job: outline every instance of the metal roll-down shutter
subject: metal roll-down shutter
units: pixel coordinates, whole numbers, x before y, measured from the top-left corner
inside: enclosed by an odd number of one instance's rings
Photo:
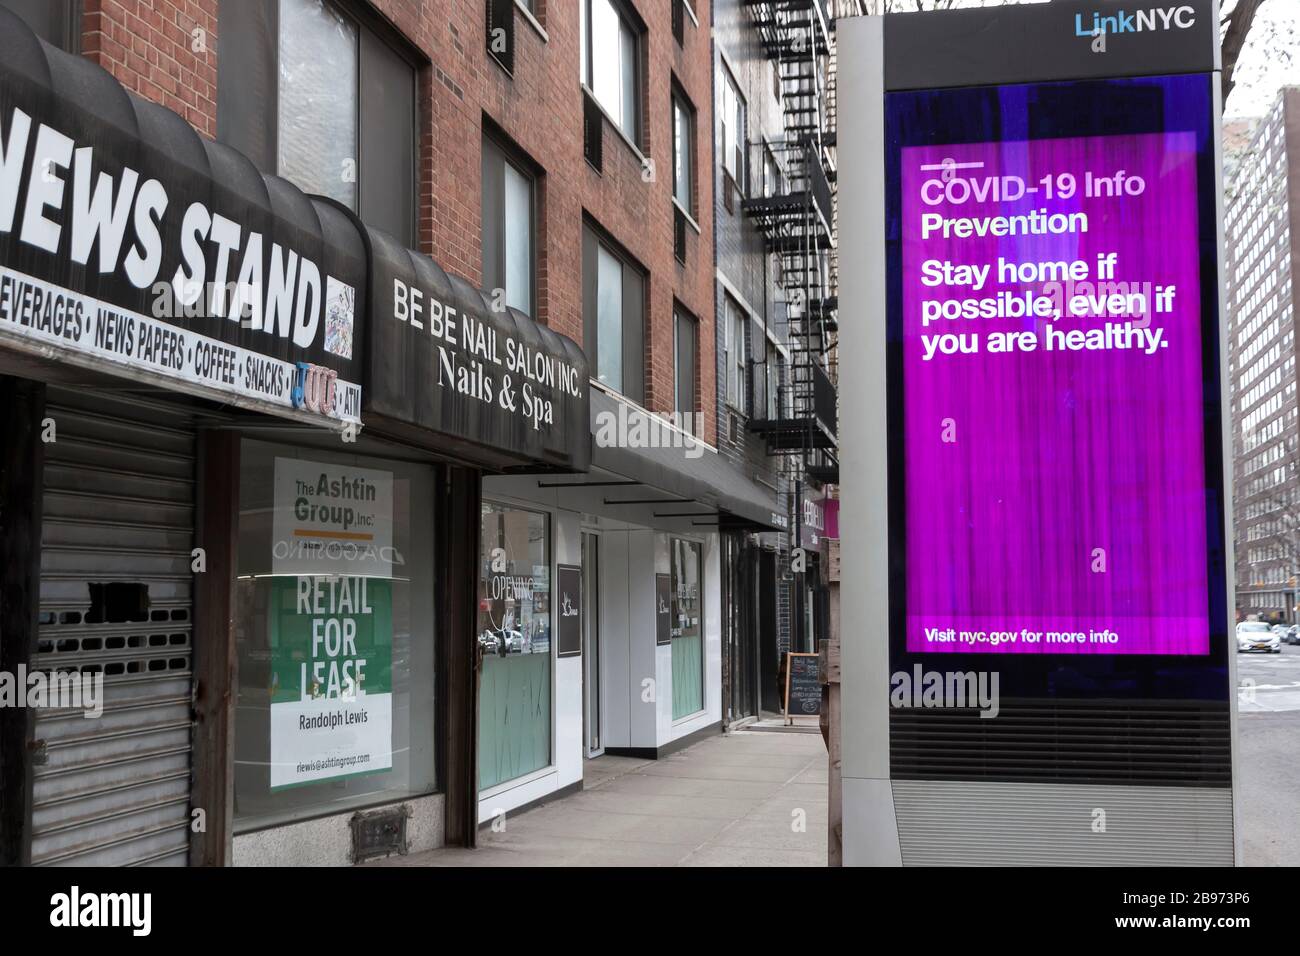
[[[125,393],[49,389],[47,411],[56,439],[46,443],[38,645],[32,667],[47,671],[104,672],[104,711],[99,719],[87,719],[81,711],[38,710],[34,729],[31,860],[33,864],[107,865],[186,864],[190,817],[192,559],[195,495],[195,428],[184,407],[147,402]]]

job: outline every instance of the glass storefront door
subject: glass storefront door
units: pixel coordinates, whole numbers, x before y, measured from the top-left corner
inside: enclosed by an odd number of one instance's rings
[[[482,507],[478,639],[481,649],[478,763],[481,791],[551,765],[552,714],[551,567],[548,515],[487,502]]]

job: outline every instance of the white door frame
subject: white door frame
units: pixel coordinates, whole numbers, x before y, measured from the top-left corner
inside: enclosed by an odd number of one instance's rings
[[[600,625],[600,590],[601,535],[599,529],[584,526],[580,530],[581,541],[583,593],[582,673],[583,689],[583,752],[585,758],[594,758],[604,753],[605,682],[604,677],[603,631]],[[590,534],[595,546],[596,564],[594,568],[588,568],[587,538]],[[594,703],[598,747],[591,747],[591,715]],[[591,654],[590,634],[593,626],[595,630],[595,656]],[[595,700],[591,699],[591,688],[589,679],[593,674],[594,666]]]

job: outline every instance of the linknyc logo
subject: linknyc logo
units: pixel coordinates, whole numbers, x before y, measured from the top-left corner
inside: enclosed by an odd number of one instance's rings
[[[1106,52],[1106,38],[1112,35],[1158,32],[1189,29],[1196,24],[1196,12],[1190,4],[1129,10],[1120,8],[1108,13],[1094,11],[1090,19],[1084,14],[1075,14],[1075,36],[1092,38],[1092,51],[1102,53]]]

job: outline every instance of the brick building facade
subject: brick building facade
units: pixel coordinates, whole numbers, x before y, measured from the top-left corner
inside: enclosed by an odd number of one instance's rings
[[[716,441],[715,374],[713,323],[713,233],[711,185],[701,172],[712,168],[712,75],[709,4],[698,4],[685,19],[680,42],[674,37],[668,5],[658,0],[629,0],[628,5],[644,29],[641,53],[642,140],[638,147],[609,121],[603,130],[605,162],[600,173],[585,161],[578,3],[537,0],[533,14],[521,3],[514,14],[512,72],[489,54],[484,0],[337,0],[344,13],[379,16],[417,62],[419,151],[418,236],[420,250],[472,283],[482,287],[481,148],[485,131],[502,139],[536,170],[537,320],[582,342],[582,222],[588,216],[646,272],[648,295],[645,353],[645,406],[652,411],[674,412],[673,311],[676,303],[700,322],[697,393],[703,420],[701,436],[710,445]],[[221,51],[220,0],[85,0],[82,10],[73,3],[81,54],[101,65],[129,89],[184,116],[203,136],[222,139],[217,119]],[[683,263],[674,257],[671,92],[676,84],[696,111],[694,225],[688,229]]]

